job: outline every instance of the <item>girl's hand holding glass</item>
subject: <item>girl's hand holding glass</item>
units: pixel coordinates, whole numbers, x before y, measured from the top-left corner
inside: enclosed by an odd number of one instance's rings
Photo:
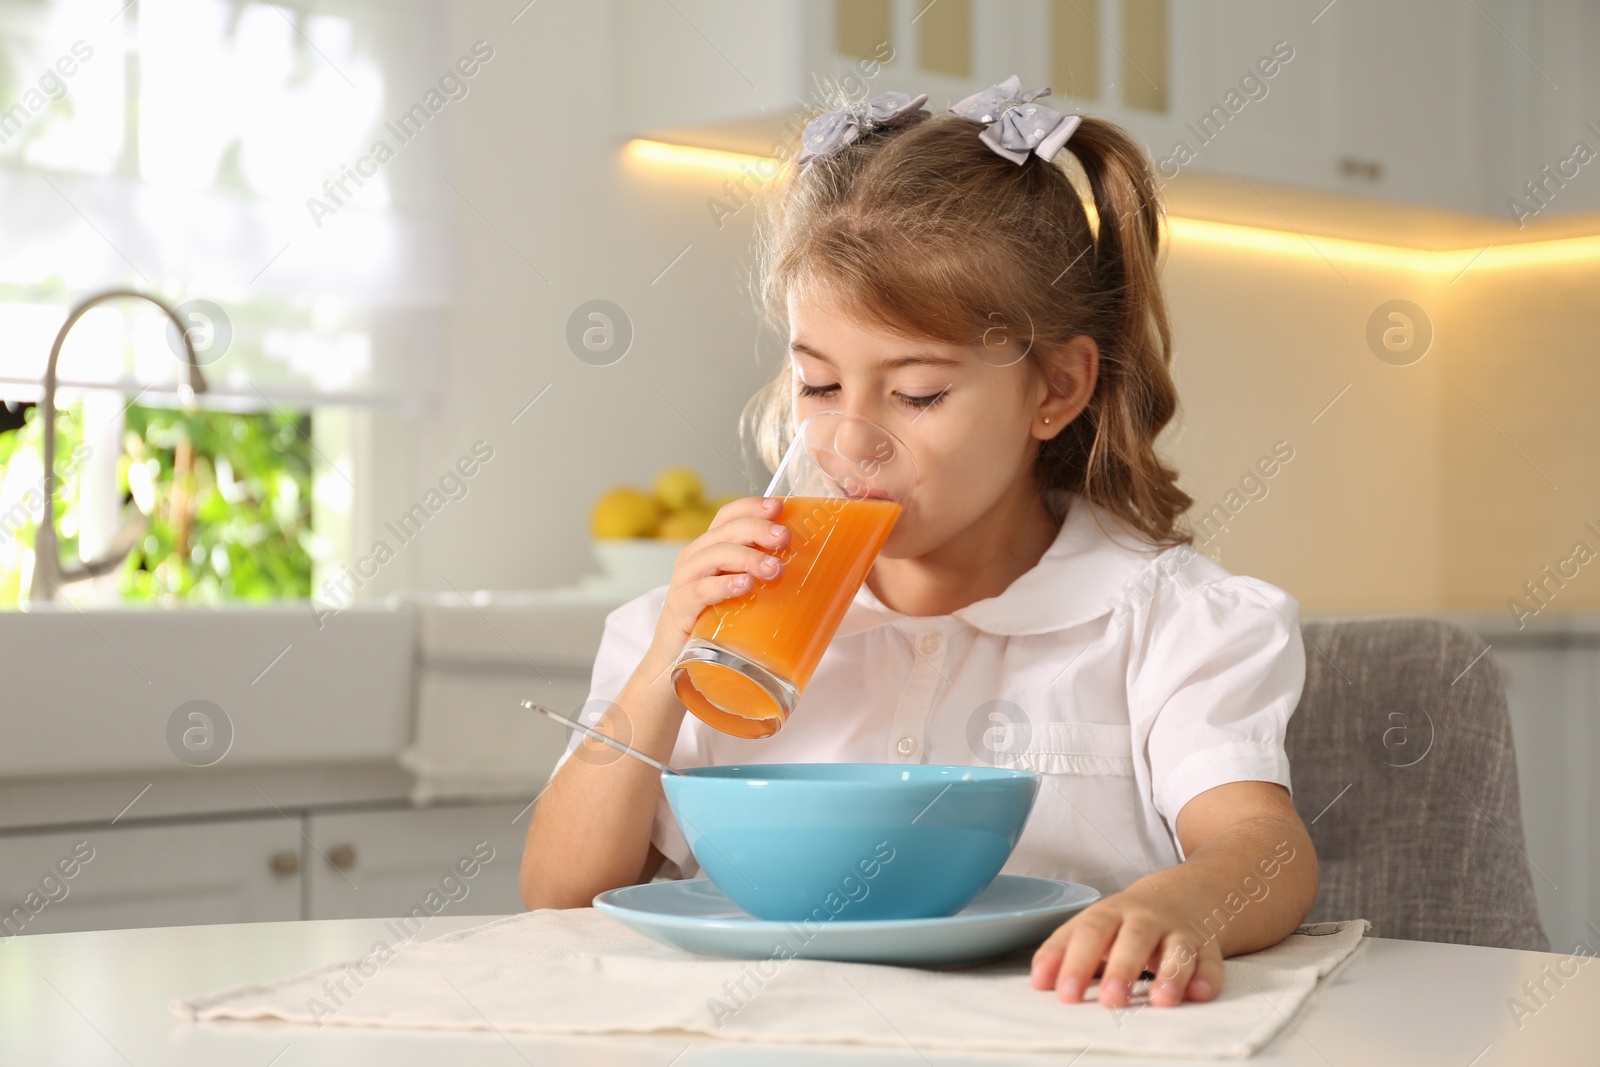
[[[690,712],[718,730],[742,738],[769,737],[783,727],[910,498],[917,476],[916,464],[902,442],[876,422],[843,410],[829,408],[801,420],[765,494],[779,505],[776,523],[787,528],[791,538],[778,555],[786,571],[764,587],[744,586],[746,591],[703,611],[671,670],[676,696]]]
[[[782,573],[782,565],[774,554],[790,541],[790,529],[776,521],[782,510],[781,500],[755,496],[733,500],[718,511],[706,533],[688,543],[678,554],[667,596],[646,661],[659,666],[662,677],[683,649],[699,617],[706,607],[749,592],[759,582],[772,582]]]

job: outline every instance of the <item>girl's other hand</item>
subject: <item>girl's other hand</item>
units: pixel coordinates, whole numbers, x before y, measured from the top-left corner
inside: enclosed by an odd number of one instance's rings
[[[1197,1001],[1213,1000],[1221,991],[1224,968],[1221,949],[1215,937],[1203,937],[1187,922],[1187,912],[1180,911],[1172,899],[1173,887],[1159,890],[1146,880],[1099,901],[1071,918],[1047,938],[1034,953],[1031,976],[1035,989],[1055,989],[1063,1001],[1079,1003],[1091,979],[1100,973],[1099,1003],[1107,1008],[1127,1007],[1133,985],[1145,969],[1155,974],[1149,993],[1152,1006],[1174,1006],[1186,999]]]
[[[751,591],[757,581],[772,582],[782,572],[782,564],[773,554],[790,542],[790,529],[776,521],[782,510],[781,499],[747,496],[728,503],[718,511],[706,533],[689,542],[678,554],[664,607],[646,659],[664,672],[686,645],[695,622],[706,607]]]

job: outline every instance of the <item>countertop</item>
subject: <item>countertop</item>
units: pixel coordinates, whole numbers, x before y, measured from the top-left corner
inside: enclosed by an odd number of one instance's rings
[[[323,764],[187,767],[159,771],[103,773],[0,780],[0,837],[19,834],[105,828],[109,822],[121,827],[186,821],[264,817],[279,818],[284,812],[372,810],[410,806],[417,777],[391,760]],[[491,798],[441,799],[437,804],[511,802],[519,796],[499,795]]]
[[[1035,1064],[1065,1067],[1063,1056],[931,1054],[854,1046],[779,1046],[736,1043],[673,1031],[646,1035],[555,1038],[252,1023],[188,1023],[170,1013],[169,1002],[239,984],[268,980],[364,953],[386,932],[383,919],[158,928],[18,936],[0,944],[0,1063],[33,1067],[147,1064],[264,1067],[373,1064],[385,1067],[525,1063],[657,1067],[702,1064],[945,1064]],[[1415,1067],[1515,1067],[1529,1063],[1592,1062],[1600,1007],[1600,965],[1559,954],[1368,938],[1272,1043],[1247,1062],[1264,1067],[1393,1064]],[[1171,1065],[1178,1060],[1088,1054],[1072,1060],[1075,1067]],[[1514,1020],[1507,1001],[1528,997],[1522,983],[1544,980],[1548,991],[1533,1010]],[[488,921],[486,917],[439,916],[425,929],[424,939]],[[1545,978],[1559,965],[1570,975],[1564,979]],[[1096,1002],[1062,1010],[1103,1011]],[[1205,1010],[1193,1005],[1161,1010]]]

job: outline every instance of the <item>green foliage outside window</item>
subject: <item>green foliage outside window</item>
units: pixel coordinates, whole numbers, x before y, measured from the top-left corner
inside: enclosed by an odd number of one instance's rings
[[[123,600],[166,602],[259,601],[309,597],[311,585],[311,456],[309,415],[280,412],[249,414],[132,406],[126,410],[123,449],[117,468],[118,494],[148,519],[144,534],[118,571],[118,588]],[[0,434],[0,521],[7,507],[15,520],[20,483],[11,476],[37,471],[40,442],[37,409],[28,410],[24,427]],[[0,528],[0,607],[13,606],[26,597],[16,551],[4,541],[31,550],[42,507],[19,529]],[[63,477],[58,491],[57,528],[63,559],[76,559],[81,469],[58,460]],[[71,457],[82,439],[82,404],[75,404],[60,413],[57,431],[57,457]]]

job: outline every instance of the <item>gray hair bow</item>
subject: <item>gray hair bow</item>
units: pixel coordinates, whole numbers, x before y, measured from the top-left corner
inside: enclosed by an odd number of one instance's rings
[[[1047,161],[1051,160],[1081,123],[1080,115],[1065,115],[1032,101],[1050,94],[1050,87],[1022,93],[1018,75],[1013,75],[1001,83],[964,99],[948,109],[957,116],[986,125],[979,137],[997,153],[1019,165],[1025,161],[1030,151]]]
[[[852,103],[821,113],[807,125],[802,135],[802,150],[796,163],[803,168],[816,159],[835,155],[864,132],[887,127],[913,124],[930,117],[930,113],[921,108],[928,98],[926,93],[913,97],[904,92],[890,91],[875,97],[865,103]]]

